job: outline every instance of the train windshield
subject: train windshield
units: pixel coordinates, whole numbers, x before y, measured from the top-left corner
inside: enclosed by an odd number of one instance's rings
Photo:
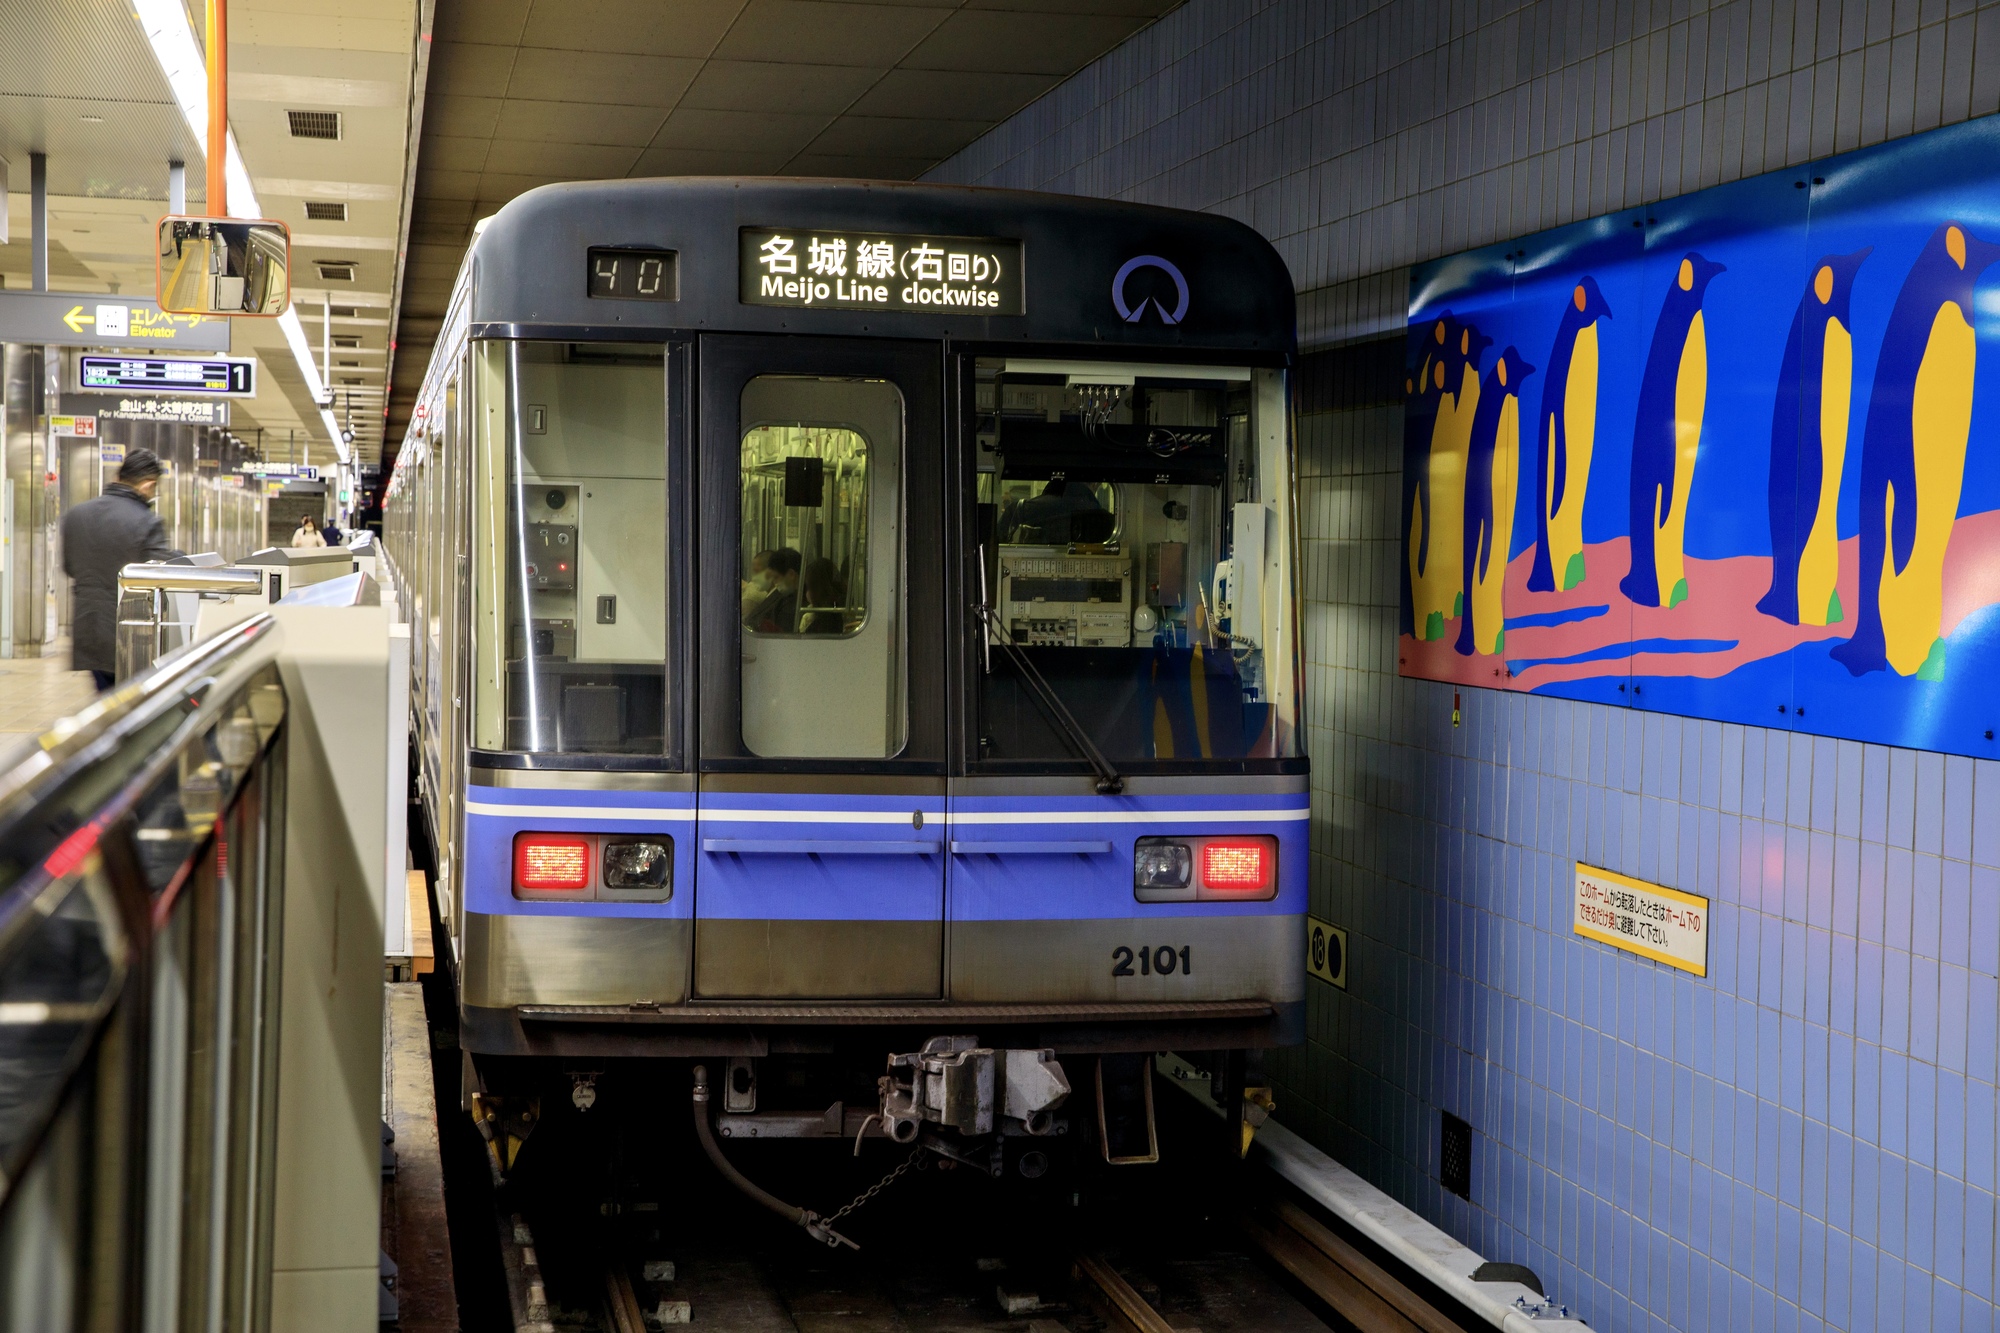
[[[667,707],[666,350],[658,345],[516,342],[477,344],[482,460],[476,498],[478,565],[499,576],[475,578],[475,748],[546,753],[660,755],[667,752],[672,711]]]
[[[1126,364],[995,358],[977,360],[973,398],[977,459],[977,596],[989,609],[979,670],[978,758],[1003,761],[1077,758],[1077,727],[1114,763],[1286,758],[1299,753],[1294,674],[1288,420],[1283,372],[1245,367]],[[1054,694],[1074,723],[1050,706],[1034,675]]]

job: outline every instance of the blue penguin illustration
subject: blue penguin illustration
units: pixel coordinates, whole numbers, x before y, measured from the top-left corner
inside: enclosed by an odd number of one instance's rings
[[[1547,368],[1539,412],[1536,490],[1537,529],[1535,555],[1527,585],[1531,591],[1568,590],[1583,581],[1582,514],[1595,435],[1599,361],[1597,321],[1613,315],[1594,278],[1584,275],[1573,288],[1566,303]]]
[[[1629,514],[1630,568],[1619,585],[1634,605],[1673,606],[1686,596],[1684,541],[1687,502],[1699,448],[1708,377],[1703,301],[1709,284],[1725,267],[1691,252],[1679,262],[1656,325],[1640,387],[1632,448]]]
[[[1873,249],[1869,247],[1851,254],[1825,256],[1815,265],[1792,322],[1781,364],[1772,423],[1768,495],[1773,564],[1770,588],[1757,604],[1760,612],[1791,624],[1826,625],[1843,618],[1837,594],[1838,553],[1837,510],[1849,430],[1853,364],[1850,298],[1855,273]]]
[[[1859,604],[1855,633],[1831,653],[1856,676],[1890,667],[1904,677],[1942,678],[1944,664],[1941,634],[1944,559],[1958,509],[1970,428],[1977,348],[1970,318],[1977,275],[2000,258],[2000,246],[1972,236],[1958,222],[1939,226],[1911,267],[1892,308],[1882,341],[1865,425],[1861,454]]]
[[[1467,457],[1462,546],[1464,605],[1455,649],[1462,655],[1499,653],[1504,639],[1503,592],[1519,489],[1520,453],[1519,396],[1523,380],[1534,370],[1511,345],[1502,352],[1482,383],[1478,407],[1471,429]]]

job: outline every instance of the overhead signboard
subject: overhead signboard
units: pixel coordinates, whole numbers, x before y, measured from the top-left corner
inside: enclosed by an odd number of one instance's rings
[[[118,398],[115,407],[105,406],[97,408],[97,415],[108,419],[175,423],[227,427],[230,422],[230,403],[221,399],[190,399],[135,395]]]
[[[226,352],[231,344],[229,322],[226,318],[169,314],[152,301],[90,293],[25,292],[0,290],[0,342],[69,346],[149,347],[191,352]]]
[[[1699,976],[1707,975],[1709,899],[1577,862],[1574,868],[1573,932]]]
[[[214,357],[204,358],[181,358],[84,354],[77,358],[79,389],[86,392],[151,393],[208,397],[253,397],[255,393],[255,361],[251,358]]]
[[[262,476],[268,480],[319,480],[319,469],[313,465],[253,461],[239,465],[234,471],[246,475]]]
[[[1018,316],[1025,313],[1021,242],[1009,239],[897,235],[795,228],[745,228],[740,231],[739,297],[746,305]]]

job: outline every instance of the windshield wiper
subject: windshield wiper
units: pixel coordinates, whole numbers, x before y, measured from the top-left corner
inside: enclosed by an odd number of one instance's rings
[[[1043,710],[1097,774],[1096,792],[1101,795],[1118,795],[1124,792],[1124,780],[1069,710],[1032,661],[1000,623],[991,605],[984,600],[986,577],[983,545],[979,550],[982,600],[973,604],[972,609],[984,632],[988,648],[985,658],[985,670],[991,672],[990,646],[996,642],[1015,665]]]

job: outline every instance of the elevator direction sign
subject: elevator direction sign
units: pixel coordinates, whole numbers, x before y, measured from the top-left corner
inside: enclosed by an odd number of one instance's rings
[[[1710,900],[1577,862],[1573,908],[1574,933],[1700,976],[1707,974]]]
[[[164,312],[154,301],[99,293],[34,292],[9,290],[0,292],[0,343],[95,347],[141,347],[180,352],[227,352],[230,346],[230,321],[226,318]]]
[[[88,354],[77,357],[79,389],[84,392],[145,393],[206,398],[229,397],[255,397],[255,358],[180,358]]]

